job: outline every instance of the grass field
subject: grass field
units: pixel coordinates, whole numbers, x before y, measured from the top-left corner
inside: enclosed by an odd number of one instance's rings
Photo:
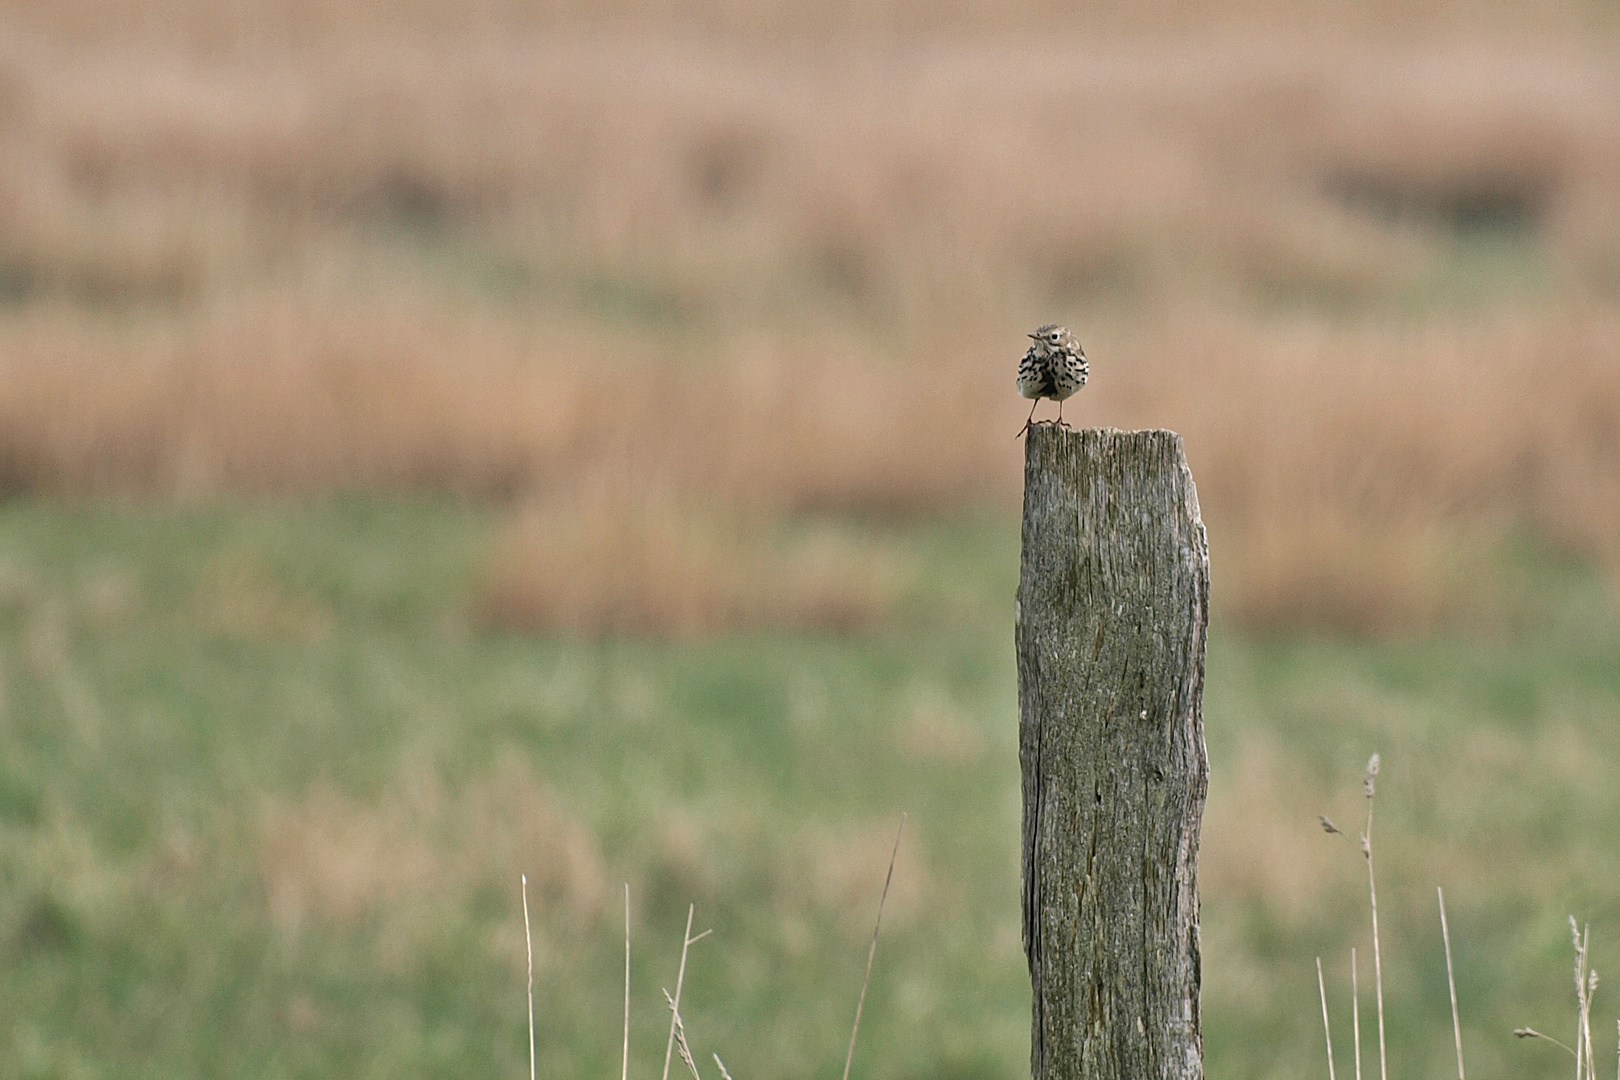
[[[1015,1080],[1027,1070],[1028,990],[1019,938],[1013,609],[1023,408],[1011,385],[1023,331],[1056,318],[1080,330],[1094,374],[1070,421],[1183,432],[1211,537],[1213,605],[1206,715],[1212,774],[1202,862],[1205,1034],[1210,1077],[1324,1076],[1312,957],[1324,956],[1341,1074],[1350,1075],[1347,949],[1361,947],[1365,1049],[1373,1047],[1364,864],[1316,815],[1359,828],[1366,756],[1383,754],[1376,830],[1392,1075],[1449,1076],[1452,1050],[1433,886],[1446,887],[1470,1074],[1554,1077],[1567,1061],[1512,1027],[1573,1036],[1566,914],[1592,920],[1596,970],[1620,954],[1620,787],[1620,67],[1612,2],[1223,0],[1077,7],[1071,3],[512,0],[0,0],[0,1077],[524,1076],[522,872],[534,882],[540,1075],[605,1077],[619,1068],[622,884],[633,897],[634,1078],[655,1074],[688,903],[712,935],[694,948],[682,1006],[701,1066],[718,1050],[738,1080],[829,1078],[840,1065],[897,819],[910,813],[852,1075],[857,1080]],[[1598,989],[1599,1069],[1612,1017]]]
[[[614,536],[650,502],[703,519],[688,566],[736,550],[738,566],[771,563],[729,531],[804,509],[923,514],[1017,501],[1019,400],[1006,389],[1022,328],[1058,317],[1082,327],[1098,376],[1072,408],[1078,422],[1182,430],[1226,558],[1215,598],[1248,627],[1412,632],[1479,621],[1473,554],[1521,525],[1616,568],[1620,478],[1613,433],[1620,425],[1620,85],[1606,35],[1357,37],[1263,34],[1027,36],[1025,31],[774,40],[562,26],[431,34],[402,15],[397,34],[366,23],[286,39],[78,36],[74,3],[38,8],[0,56],[0,490],[126,499],[404,489],[454,492],[519,509],[503,563],[530,573],[558,561],[519,549],[545,535]],[[500,617],[539,628],[600,618],[542,585]],[[880,607],[847,572],[792,571],[840,583],[837,622]],[[706,610],[762,617],[715,585]],[[779,604],[791,622],[817,606],[790,589]]]
[[[464,501],[368,497],[295,504],[226,502],[140,509],[13,502],[0,509],[0,727],[6,749],[0,775],[5,1076],[524,1075],[520,871],[535,883],[539,1049],[542,1076],[606,1075],[618,1065],[622,881],[632,887],[635,1003],[633,1076],[658,1070],[666,1021],[656,987],[671,985],[687,903],[715,934],[694,948],[683,1010],[699,1055],[719,1050],[735,1076],[826,1076],[838,1066],[898,814],[910,814],[855,1067],[860,1078],[1015,1078],[1027,1067],[1027,994],[1017,909],[1015,712],[1008,600],[1016,580],[1016,534],[1003,515],[842,526],[846,542],[904,559],[913,571],[889,618],[854,637],[799,632],[676,643],[517,635],[481,629],[473,615],[498,516]],[[1562,1058],[1508,1034],[1519,1023],[1563,1035],[1569,1024],[1566,912],[1592,919],[1599,972],[1620,943],[1613,834],[1620,812],[1610,777],[1620,696],[1620,625],[1581,565],[1531,546],[1501,553],[1505,572],[1533,596],[1513,637],[1393,642],[1251,637],[1215,626],[1206,709],[1213,778],[1203,861],[1206,1039],[1210,1075],[1309,1076],[1322,1068],[1311,955],[1325,954],[1340,1034],[1347,1032],[1346,949],[1366,938],[1363,869],[1356,851],[1319,831],[1317,813],[1359,824],[1361,763],[1375,747],[1386,761],[1376,822],[1393,1062],[1398,1075],[1443,1075],[1451,1048],[1432,886],[1447,887],[1470,1069],[1558,1076]]]

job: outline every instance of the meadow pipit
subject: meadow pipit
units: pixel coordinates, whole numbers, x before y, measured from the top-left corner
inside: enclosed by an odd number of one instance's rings
[[[1021,396],[1034,400],[1029,417],[1019,435],[1032,428],[1035,408],[1041,398],[1049,398],[1059,402],[1059,417],[1053,423],[1066,427],[1062,419],[1062,402],[1085,385],[1089,372],[1089,366],[1078,339],[1064,326],[1049,324],[1028,335],[1033,340],[1018,368],[1017,386]]]

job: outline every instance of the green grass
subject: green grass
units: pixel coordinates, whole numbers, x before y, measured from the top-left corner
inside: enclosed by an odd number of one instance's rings
[[[890,624],[858,638],[770,634],[691,644],[511,636],[480,629],[468,617],[499,514],[450,500],[361,500],[148,508],[10,502],[0,506],[0,959],[0,1077],[524,1076],[526,1063],[518,873],[535,881],[538,1043],[543,1076],[608,1076],[618,1068],[622,882],[630,882],[634,913],[634,1077],[657,1075],[686,906],[715,934],[693,948],[683,1010],[701,1064],[717,1049],[738,1080],[830,1077],[840,1066],[894,826],[911,813],[854,1065],[861,1080],[1011,1080],[1027,1072],[1027,991],[1018,928],[1016,714],[1010,619],[1018,550],[1014,523],[993,518],[848,527],[910,560],[917,581]],[[1365,876],[1358,854],[1314,825],[1324,811],[1352,832],[1361,825],[1360,768],[1373,748],[1384,754],[1377,834],[1392,1068],[1400,1078],[1449,1075],[1450,1036],[1433,885],[1446,885],[1471,1073],[1562,1076],[1559,1052],[1510,1038],[1519,1023],[1564,1036],[1574,1027],[1565,913],[1592,919],[1595,968],[1607,975],[1620,951],[1620,788],[1620,627],[1594,573],[1527,546],[1513,565],[1535,598],[1509,632],[1418,642],[1242,638],[1216,623],[1205,706],[1213,778],[1204,856],[1205,1036],[1210,1076],[1324,1076],[1311,956],[1325,956],[1343,1071],[1349,1070],[1346,950],[1366,937]],[[1371,1032],[1370,963],[1363,970],[1363,1032]],[[1599,988],[1597,1031],[1613,1016]]]

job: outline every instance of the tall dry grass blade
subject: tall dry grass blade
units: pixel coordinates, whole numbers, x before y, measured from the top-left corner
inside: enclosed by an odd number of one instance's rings
[[[666,1053],[661,1080],[667,1080],[674,1046],[677,1012],[684,980],[684,972],[689,948],[692,943],[691,927],[695,910],[695,904],[689,904],[689,912],[683,936],[683,946],[678,973],[676,990],[671,1005],[672,1017],[666,1047]]]
[[[527,896],[527,879],[526,875],[520,875],[524,917],[527,967],[528,1046],[531,1080],[536,1080],[536,1066],[533,987],[534,983],[532,940],[529,908]]]
[[[1375,977],[1375,997],[1377,1009],[1381,1080],[1388,1080],[1384,1009],[1381,975],[1381,952],[1378,923],[1378,911],[1372,853],[1371,836],[1376,779],[1380,768],[1380,755],[1374,752],[1369,759],[1364,779],[1364,789],[1367,801],[1367,817],[1365,829],[1360,838],[1362,850],[1368,870]]]
[[[1599,978],[1596,970],[1589,970],[1588,977],[1585,1008],[1583,1016],[1584,1050],[1586,1058],[1586,1073],[1590,1080],[1595,1080],[1595,1064],[1593,1055],[1590,1010],[1592,1001]]]
[[[1574,954],[1574,974],[1578,1011],[1575,1044],[1576,1070],[1576,1080],[1583,1080],[1587,1056],[1585,1049],[1588,1041],[1586,1032],[1589,1006],[1586,984],[1587,956],[1586,940],[1572,914],[1569,918]]]
[[[1329,1080],[1335,1080],[1333,1050],[1323,976],[1320,958],[1319,955],[1316,959],[1316,967],[1322,1011],[1327,1052],[1328,1072]]]
[[[1584,957],[1579,929],[1573,916],[1569,916],[1569,921],[1573,940],[1574,958],[1574,976],[1577,993],[1577,1030],[1575,1036],[1576,1080],[1582,1080],[1584,1056],[1581,1051],[1582,1043],[1582,998],[1584,994]]]
[[[875,949],[881,924],[881,919],[890,885],[900,842],[907,818],[904,812],[896,837],[882,893],[861,991],[859,997],[842,1076],[842,1080],[848,1080],[851,1067],[855,1043],[875,955]]]
[[[1352,1012],[1355,1068],[1355,1080],[1362,1080],[1360,1031],[1359,1024],[1359,1001],[1358,964],[1356,951],[1352,946],[1351,953],[1352,993]]]
[[[1530,1038],[1541,1039],[1552,1043],[1574,1056],[1576,1056],[1575,1050],[1560,1040],[1530,1027],[1521,1027],[1514,1029],[1513,1033],[1518,1039]]]
[[[666,988],[663,993],[671,1010],[676,1034],[676,1044],[682,1058],[695,1080],[701,1080],[685,1034],[684,1025],[674,1001]]]
[[[731,1076],[717,1053],[711,1053],[721,1074],[722,1080],[732,1080]]]
[[[1465,1080],[1463,1059],[1460,1035],[1460,1027],[1448,926],[1443,896],[1443,889],[1437,886],[1437,893],[1447,965],[1448,983],[1453,1021],[1454,1037],[1458,1068],[1459,1080]]]
[[[1585,1080],[1595,1080],[1595,1068],[1591,1040],[1590,1012],[1593,998],[1598,981],[1598,973],[1590,968],[1589,949],[1589,923],[1582,929],[1581,944],[1582,966],[1586,969],[1584,983],[1579,989],[1581,1041],[1579,1045],[1585,1060]]]
[[[629,1027],[630,1005],[630,896],[628,883],[624,884],[625,914],[625,960],[623,1043],[621,1080],[627,1080],[628,1074]]]
[[[1574,956],[1574,978],[1577,997],[1577,1030],[1573,1047],[1556,1038],[1529,1027],[1515,1028],[1513,1034],[1517,1037],[1542,1039],[1562,1048],[1575,1059],[1577,1080],[1595,1080],[1595,1064],[1591,1042],[1590,1011],[1598,980],[1597,972],[1591,970],[1589,964],[1589,924],[1583,928],[1571,914],[1569,920]]]

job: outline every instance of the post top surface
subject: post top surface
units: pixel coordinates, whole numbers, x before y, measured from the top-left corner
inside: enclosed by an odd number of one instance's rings
[[[1031,428],[1026,439],[1026,457],[1031,461],[1057,461],[1077,454],[1083,457],[1100,453],[1106,456],[1114,455],[1185,458],[1184,440],[1179,433],[1171,429],[1155,428],[1128,430],[1110,427],[1073,429],[1044,424]]]
[[[1172,429],[1159,428],[1123,429],[1109,426],[1080,428],[1060,427],[1048,422],[1040,422],[1030,428],[1030,435],[1045,438],[1082,438],[1086,436],[1110,437],[1131,436],[1139,437],[1158,436],[1173,436],[1180,439],[1180,434]]]

